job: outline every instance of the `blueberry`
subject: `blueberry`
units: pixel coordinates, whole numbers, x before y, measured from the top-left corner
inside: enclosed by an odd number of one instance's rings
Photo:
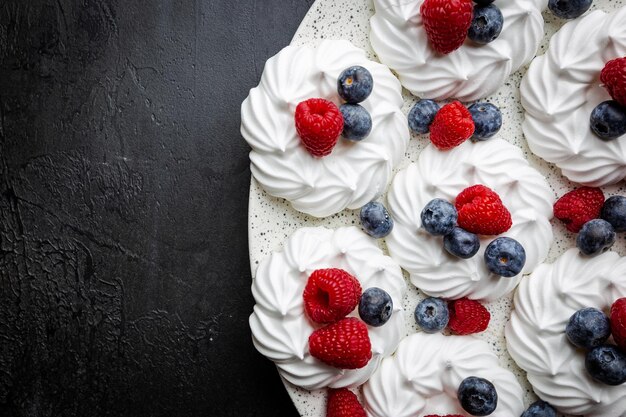
[[[525,264],[526,258],[526,254],[522,245],[514,239],[507,237],[499,237],[492,241],[487,247],[484,254],[484,258],[488,269],[495,274],[504,277],[513,277],[519,274],[522,270]]]
[[[367,324],[374,327],[379,327],[385,324],[391,317],[393,310],[393,301],[389,294],[385,291],[375,286],[364,291],[360,300],[358,310],[360,318]]]
[[[392,231],[394,223],[387,210],[384,205],[378,202],[370,202],[361,208],[360,215],[361,223],[366,233],[375,238],[382,238],[388,235]]]
[[[490,103],[473,103],[468,109],[471,115],[475,125],[475,131],[473,137],[474,140],[484,141],[494,136],[500,129],[502,125],[502,116],[498,107]]]
[[[486,44],[495,40],[501,33],[503,26],[504,19],[502,13],[498,7],[492,4],[485,6],[474,6],[473,17],[468,33],[468,38],[479,44]]]
[[[475,3],[480,6],[486,6],[494,2],[496,0],[474,0]]]
[[[602,219],[593,219],[583,225],[576,239],[576,244],[582,253],[589,256],[595,256],[609,249],[614,244],[616,237],[615,231],[614,230],[610,223]]]
[[[611,100],[600,103],[592,112],[590,119],[591,129],[598,137],[604,140],[612,140],[626,134],[626,109],[617,102],[612,100]]]
[[[456,225],[458,214],[456,209],[450,202],[438,198],[430,201],[425,207],[421,213],[421,222],[426,231],[433,235],[446,235],[452,232],[453,229]]]
[[[607,199],[604,204],[601,211],[601,218],[609,222],[613,227],[616,232],[622,232],[626,231],[626,197],[620,196],[612,196]]]
[[[530,406],[520,417],[557,417],[556,410],[549,404],[541,400],[540,400],[530,405]]]
[[[613,345],[604,345],[595,348],[588,352],[585,359],[585,366],[589,374],[596,380],[605,384],[614,386],[623,384],[626,380],[626,355]]]
[[[419,303],[416,308],[414,314],[415,319],[420,328],[426,333],[436,333],[442,331],[447,326],[449,319],[449,311],[446,301],[439,298],[426,298]]]
[[[372,92],[374,83],[371,73],[366,68],[359,66],[353,66],[343,71],[339,77],[338,82],[338,94],[347,102],[353,104],[359,103],[365,100]]]
[[[408,117],[409,128],[416,133],[421,134],[429,133],[429,128],[433,121],[440,107],[435,101],[427,99],[422,99],[417,102],[410,111]]]
[[[578,311],[571,316],[565,330],[568,340],[577,347],[588,349],[602,345],[607,340],[611,333],[610,320],[603,312],[595,308],[585,308]]]
[[[489,381],[478,377],[472,376],[463,380],[459,387],[457,395],[463,409],[473,416],[487,416],[494,412],[497,406],[498,398],[497,392],[493,384]]]
[[[447,234],[443,239],[444,247],[448,253],[463,259],[468,259],[474,256],[478,251],[480,247],[480,241],[477,235],[467,231],[459,227],[454,227],[451,233]]]
[[[548,7],[557,17],[565,19],[573,19],[579,17],[589,9],[592,3],[592,0],[549,0]]]
[[[354,141],[360,141],[370,134],[372,127],[372,120],[370,114],[365,108],[358,104],[344,104],[339,107],[344,121],[344,128],[342,134],[344,138]]]

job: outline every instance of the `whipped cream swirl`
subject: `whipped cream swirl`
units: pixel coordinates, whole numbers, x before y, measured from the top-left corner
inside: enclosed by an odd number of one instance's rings
[[[503,30],[497,39],[486,45],[477,45],[468,39],[458,50],[446,55],[438,54],[429,44],[420,13],[423,0],[374,0],[376,12],[371,19],[370,42],[381,61],[397,73],[403,86],[419,97],[441,100],[449,98],[456,98],[463,101],[473,101],[487,96],[495,92],[506,80],[509,75],[528,63],[534,57],[544,33],[544,22],[541,11],[547,7],[547,0],[496,0],[495,4],[501,9],[504,19]]]
[[[521,85],[521,102],[526,111],[523,129],[530,148],[535,154],[559,167],[567,178],[575,182],[591,186],[601,186],[616,183],[626,177],[626,136],[610,141],[603,141],[592,133],[589,120],[592,111],[600,102],[612,99],[599,81],[600,73],[607,61],[626,55],[626,6],[611,13],[596,10],[581,18],[567,23],[552,37],[548,51],[533,61]]]
[[[551,223],[554,195],[543,176],[528,164],[519,148],[501,139],[492,139],[488,141],[473,143],[469,141],[450,151],[443,152],[430,145],[421,153],[418,161],[397,174],[388,193],[388,208],[396,223],[392,232],[386,239],[391,256],[409,273],[411,282],[418,288],[430,295],[454,299],[465,297],[476,299],[492,300],[507,294],[516,287],[522,275],[532,272],[546,257],[553,238]],[[483,258],[485,248],[495,236],[481,236],[481,249],[472,259],[461,259],[448,254],[443,247],[442,238],[431,235],[421,227],[420,214],[425,205],[434,198],[441,198],[453,202],[458,194],[466,188],[480,183],[497,192],[506,208],[511,212],[513,225],[504,235],[518,240],[525,248],[527,259],[521,274],[512,278],[505,278],[489,273]]]
[[[296,210],[318,217],[325,217],[341,211],[346,208],[355,209],[378,197],[385,189],[392,175],[392,170],[402,159],[409,140],[409,133],[406,117],[401,110],[403,103],[400,84],[387,67],[367,59],[365,52],[346,41],[322,41],[317,48],[310,46],[289,46],[267,61],[259,86],[251,90],[241,109],[241,133],[251,147],[251,170],[255,178],[270,195],[287,199]],[[356,143],[340,138],[331,155],[321,158],[310,155],[303,146],[295,128],[294,113],[299,103],[310,98],[324,98],[340,105],[340,98],[337,92],[337,79],[343,70],[354,65],[363,66],[371,72],[374,80],[373,92],[361,105],[367,109],[372,117],[373,125],[370,135],[361,142]]]
[[[608,252],[593,258],[584,257],[577,249],[569,249],[554,264],[542,264],[530,276],[523,279],[515,296],[515,307],[505,332],[509,353],[519,366],[527,372],[528,379],[537,395],[557,408],[561,413],[591,417],[626,417],[626,386],[610,386],[594,381],[585,370],[585,352],[578,350],[567,340],[565,329],[571,315],[581,308],[594,307],[607,312],[615,300],[626,296],[626,259],[613,252]]]
[[[400,267],[377,246],[375,241],[355,227],[342,228],[335,230],[320,228],[301,228],[286,241],[283,252],[275,252],[259,265],[252,287],[252,292],[256,302],[250,321],[254,344],[258,351],[275,362],[282,377],[294,385],[310,390],[328,387],[355,387],[364,383],[376,369],[383,358],[393,353],[405,332],[402,302],[406,286]],[[381,327],[368,327],[372,348],[372,358],[366,367],[355,370],[342,370],[327,365],[310,355],[308,347],[308,338],[313,331],[322,326],[310,321],[304,313],[303,290],[312,271],[323,268],[341,268],[353,275],[360,281],[363,290],[372,287],[382,288],[390,294],[394,305],[394,311],[389,321]],[[356,310],[350,315],[359,317]]]

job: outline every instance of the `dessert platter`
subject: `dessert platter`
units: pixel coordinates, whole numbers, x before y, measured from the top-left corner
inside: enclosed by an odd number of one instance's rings
[[[255,304],[249,319],[253,344],[260,353],[273,362],[301,416],[388,417],[551,416],[626,417],[626,223],[626,21],[626,4],[621,0],[549,0],[317,0],[288,46],[268,60],[258,84],[241,105],[241,132],[250,147],[249,247]]]

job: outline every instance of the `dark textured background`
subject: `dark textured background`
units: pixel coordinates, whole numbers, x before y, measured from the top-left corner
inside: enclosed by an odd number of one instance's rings
[[[247,321],[252,305],[247,249],[248,148],[239,134],[239,104],[258,81],[265,60],[286,45],[314,0],[0,0],[0,416],[186,416],[296,416],[272,364],[253,350]]]

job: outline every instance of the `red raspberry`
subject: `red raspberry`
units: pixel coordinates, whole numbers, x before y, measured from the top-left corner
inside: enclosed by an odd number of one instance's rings
[[[612,334],[615,341],[622,351],[626,352],[626,296],[625,298],[621,298],[614,302],[611,308],[610,314],[610,318],[611,328]]]
[[[295,118],[296,130],[308,152],[314,156],[321,157],[329,155],[336,144],[343,129],[344,124],[343,117],[338,107],[333,103],[324,99],[314,98],[302,102],[296,107]]]
[[[443,54],[447,54],[459,48],[464,42],[473,17],[473,5],[472,0],[425,0],[421,6],[420,11],[429,42],[436,51]]]
[[[475,126],[469,110],[457,100],[442,107],[436,115],[430,127],[430,140],[439,150],[449,150],[459,145],[472,136],[475,130]]]
[[[359,402],[356,395],[346,388],[342,388],[340,389],[329,389],[328,393],[327,410],[326,417],[367,417],[364,409]]]
[[[503,204],[497,193],[484,185],[475,185],[465,189],[456,197],[455,206],[458,212],[458,225],[462,228],[472,233],[487,235],[497,235],[505,232],[511,228],[512,224],[511,214]]]
[[[621,105],[626,106],[626,57],[622,58],[618,58],[607,62],[601,73],[600,78],[601,81],[613,99],[620,103]]]
[[[601,189],[589,187],[581,187],[567,193],[557,200],[553,207],[554,216],[565,223],[568,231],[578,233],[584,224],[593,219],[599,218],[602,207],[605,201],[605,198]]]
[[[372,356],[371,347],[367,326],[357,318],[349,317],[314,331],[309,338],[309,350],[312,356],[331,366],[342,369],[358,369],[366,366]]]
[[[490,319],[490,312],[482,305],[477,301],[464,298],[448,302],[450,317],[448,326],[455,334],[462,335],[467,335],[484,331],[488,326]]]
[[[331,323],[339,320],[346,316],[355,309],[359,302],[362,290],[359,281],[354,277],[345,271],[340,269],[321,269],[313,272],[309,278],[304,290],[303,294],[305,309],[311,320],[317,323]]]

